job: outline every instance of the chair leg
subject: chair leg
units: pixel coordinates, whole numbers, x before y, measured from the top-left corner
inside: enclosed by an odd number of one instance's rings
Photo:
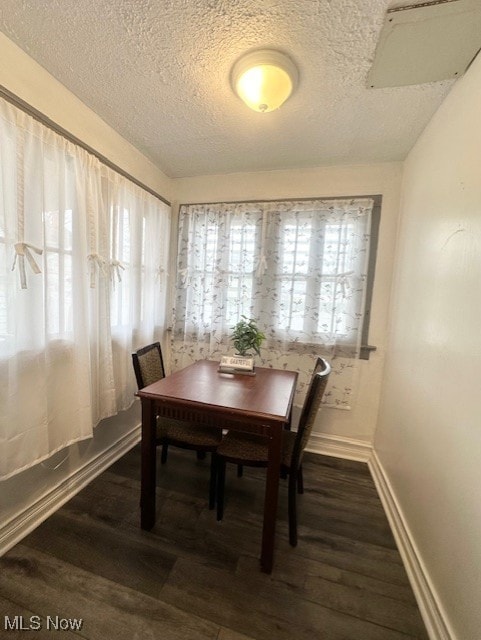
[[[302,463],[299,467],[297,477],[297,483],[298,491],[299,495],[304,493],[303,476]]]
[[[216,495],[217,473],[218,463],[217,454],[214,452],[212,452],[211,457],[210,475],[209,494],[209,510],[213,510],[215,507],[216,499]]]
[[[222,458],[218,458],[217,467],[217,493],[216,497],[217,503],[217,521],[221,521],[223,519],[224,505],[225,484],[226,468],[226,462]]]
[[[243,476],[243,466],[240,464],[238,464],[237,467],[237,477],[239,478]]]
[[[296,494],[299,475],[292,470],[289,476],[288,495],[288,504],[289,526],[289,544],[294,547],[297,546],[297,519]]]
[[[161,464],[165,464],[167,460],[168,450],[168,445],[165,441],[162,445],[161,456]]]
[[[206,453],[203,451],[197,451],[197,460],[204,460],[206,457]]]

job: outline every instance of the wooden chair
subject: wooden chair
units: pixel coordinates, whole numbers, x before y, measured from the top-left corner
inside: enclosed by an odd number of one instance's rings
[[[289,541],[292,546],[297,546],[297,527],[296,492],[303,493],[302,457],[311,433],[327,383],[331,368],[327,361],[319,357],[314,368],[306,398],[302,410],[297,433],[285,429],[282,433],[281,468],[281,477],[289,475],[288,496],[289,528]],[[268,461],[268,445],[265,437],[252,434],[245,434],[228,432],[217,449],[216,455],[218,468],[217,473],[217,520],[222,520],[224,508],[224,495],[226,466],[227,462],[255,467],[267,467]]]
[[[161,463],[166,464],[169,446],[173,446],[196,451],[199,459],[205,458],[206,453],[211,453],[210,483],[209,492],[209,508],[213,509],[215,505],[216,471],[216,463],[214,455],[217,448],[222,439],[222,429],[207,427],[200,425],[192,425],[186,422],[168,418],[158,417],[157,422],[156,445],[162,447],[161,458]],[[165,372],[160,344],[158,341],[132,353],[133,366],[139,390],[165,377]]]

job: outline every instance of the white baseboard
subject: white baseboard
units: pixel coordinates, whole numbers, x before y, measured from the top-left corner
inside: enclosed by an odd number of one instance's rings
[[[429,636],[430,640],[456,640],[454,632],[450,628],[446,616],[433,588],[414,541],[386,474],[375,451],[373,452],[368,465],[387,516],[412,587]]]
[[[140,424],[123,436],[109,447],[79,468],[18,515],[0,527],[0,557],[20,541],[96,477],[122,456],[140,441]]]
[[[325,434],[320,434],[312,433],[310,437],[308,446],[306,450],[315,453],[363,462],[368,462],[372,453],[372,447],[370,443],[353,439]]]

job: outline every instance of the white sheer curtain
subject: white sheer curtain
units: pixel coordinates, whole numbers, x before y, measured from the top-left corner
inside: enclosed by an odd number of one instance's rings
[[[173,366],[179,368],[199,358],[219,359],[221,355],[232,351],[230,335],[232,327],[243,315],[255,318],[267,337],[262,349],[259,364],[296,370],[300,373],[297,402],[301,403],[316,355],[326,355],[333,363],[333,373],[325,399],[326,404],[349,409],[353,394],[354,373],[360,349],[368,267],[372,198],[350,199],[185,205],[180,208],[179,227],[178,270],[172,340]]]
[[[131,350],[151,340],[164,328],[165,266],[163,262],[168,241],[171,211],[160,201],[101,164],[98,160],[6,102],[0,99],[0,478],[6,478],[41,461],[69,444],[92,436],[94,428],[100,420],[128,407],[134,399],[135,384],[131,369]]]

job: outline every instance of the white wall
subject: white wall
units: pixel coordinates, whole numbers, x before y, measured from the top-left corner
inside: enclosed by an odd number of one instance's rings
[[[397,252],[390,326],[390,336],[375,449],[390,485],[441,609],[457,640],[478,640],[481,636],[481,403],[481,55],[454,87],[409,155],[404,168],[399,246]]]
[[[379,243],[370,332],[370,343],[378,347],[368,361],[360,361],[359,392],[351,412],[325,408],[320,424],[312,440],[314,449],[352,456],[356,452],[361,457],[368,454],[368,447],[362,448],[372,442],[377,415],[386,341],[386,328],[397,222],[402,166],[397,163],[350,166],[234,174],[180,179],[175,180],[174,206],[183,203],[316,197],[383,194]]]
[[[4,87],[91,147],[137,179],[170,201],[172,193],[172,181],[135,148],[117,133],[104,121],[43,68],[3,34],[0,32],[0,85]]]
[[[132,410],[102,423],[96,428],[93,439],[73,445],[66,450],[69,456],[63,461],[65,451],[55,455],[45,463],[28,470],[0,484],[0,554],[57,507],[85,482],[91,474],[101,471],[103,463],[110,462],[134,443],[139,434],[140,407],[136,403]],[[0,84],[102,154],[123,169],[169,200],[172,194],[172,181],[159,170],[153,164],[81,102],[61,84],[2,34],[0,34]]]

